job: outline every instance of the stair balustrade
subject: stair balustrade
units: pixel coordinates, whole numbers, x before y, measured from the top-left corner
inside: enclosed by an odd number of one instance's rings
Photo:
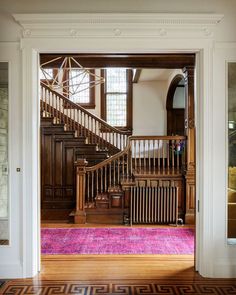
[[[51,117],[55,118],[55,123],[61,123],[65,124],[66,130],[71,130],[75,131],[77,137],[82,136],[87,137],[87,143],[97,144],[99,150],[107,151],[109,155],[113,155],[126,147],[127,143],[128,136],[130,135],[130,132],[122,131],[116,128],[111,126],[106,122],[88,111],[80,105],[74,103],[63,95],[55,91],[48,86],[41,82],[41,117]]]
[[[125,149],[96,165],[89,167],[84,167],[84,169],[77,170],[77,174],[83,173],[83,181],[84,189],[80,189],[81,181],[77,183],[77,202],[85,202],[83,208],[96,208],[96,200],[107,200],[107,195],[109,191],[120,191],[122,186],[133,186],[136,175],[146,175],[158,177],[165,177],[182,174],[185,167],[185,152],[186,138],[183,136],[129,136]]]

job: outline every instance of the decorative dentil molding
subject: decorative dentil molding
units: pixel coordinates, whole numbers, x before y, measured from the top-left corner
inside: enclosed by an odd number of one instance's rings
[[[144,37],[161,37],[163,38],[176,36],[180,37],[183,36],[191,38],[212,38],[214,34],[214,28],[222,19],[224,15],[218,14],[186,14],[148,13],[80,13],[76,14],[14,14],[13,17],[19,23],[23,29],[23,38],[33,38],[46,37],[55,38],[59,37],[70,38],[95,37],[121,38]]]

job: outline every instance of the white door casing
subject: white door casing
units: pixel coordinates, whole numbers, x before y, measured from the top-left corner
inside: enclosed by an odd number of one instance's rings
[[[58,53],[62,52],[75,53],[196,53],[196,152],[197,156],[196,163],[196,196],[200,203],[200,212],[196,215],[197,229],[197,239],[196,266],[201,275],[211,277],[215,275],[215,253],[213,247],[215,241],[213,204],[214,200],[213,190],[216,180],[213,176],[213,156],[212,152],[214,143],[213,130],[213,63],[214,31],[223,16],[212,14],[156,14],[149,13],[115,14],[80,14],[18,14],[14,15],[15,20],[21,24],[23,32],[23,36],[21,40],[23,77],[23,90],[22,94],[23,102],[23,193],[24,197],[22,201],[23,211],[23,236],[26,242],[22,243],[23,251],[22,257],[23,265],[23,272],[21,276],[28,277],[34,276],[39,269],[40,254],[39,239],[40,190],[39,131],[39,93],[38,70],[38,53]]]

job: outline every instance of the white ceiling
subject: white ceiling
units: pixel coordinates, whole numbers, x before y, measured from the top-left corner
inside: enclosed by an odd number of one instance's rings
[[[172,69],[143,69],[142,68],[140,77],[139,82],[150,81],[155,81],[159,80],[160,81],[167,80],[170,76],[174,70]]]

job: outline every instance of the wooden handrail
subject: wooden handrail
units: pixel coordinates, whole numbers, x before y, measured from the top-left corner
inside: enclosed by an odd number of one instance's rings
[[[132,140],[186,140],[186,137],[184,136],[177,136],[179,135],[175,136],[154,136],[150,135],[152,136],[144,135],[146,136],[130,136],[129,138]]]
[[[84,165],[85,177],[84,182],[86,187],[85,191],[77,191],[77,200],[85,200],[84,208],[89,208],[96,206],[96,202],[106,197],[109,191],[120,190],[121,184],[126,184],[133,185],[133,179],[141,170],[142,175],[152,175],[149,173],[162,173],[166,171],[171,174],[178,173],[182,170],[185,159],[185,143],[186,137],[182,136],[129,136],[125,149],[98,164],[91,167],[85,167]]]
[[[93,114],[81,106],[73,102],[67,98],[63,95],[50,88],[50,87],[43,82],[41,81],[40,83],[42,87],[46,89],[59,97],[64,100],[64,102],[68,104],[73,108],[80,110],[84,113],[93,118],[100,123],[105,126],[104,129],[106,128],[119,134],[124,135],[130,135],[130,131],[126,131],[120,130],[108,124],[107,122]]]
[[[86,167],[86,172],[89,172],[97,170],[105,166],[113,161],[114,161],[123,156],[130,150],[131,136],[130,136],[127,141],[127,144],[124,150],[119,152],[112,156],[97,164],[93,166]]]
[[[131,145],[131,142],[135,140],[158,140],[165,141],[169,140],[181,141],[186,140],[186,137],[184,136],[129,136],[127,141],[127,145],[124,150],[119,152],[105,160],[93,166],[86,167],[86,172],[89,172],[94,171],[103,167],[115,160],[126,154],[127,154],[130,149]]]

